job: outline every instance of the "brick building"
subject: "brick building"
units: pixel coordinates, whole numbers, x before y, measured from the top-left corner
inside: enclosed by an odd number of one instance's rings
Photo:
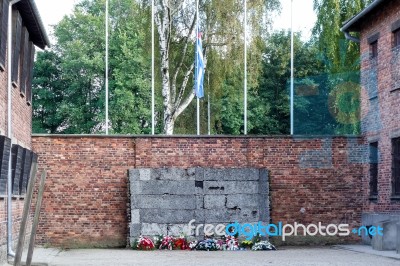
[[[400,66],[400,0],[376,0],[361,12],[346,22],[341,30],[345,33],[347,38],[353,41],[360,42],[361,52],[361,74],[362,96],[361,100],[362,114],[362,132],[369,146],[370,161],[364,168],[363,192],[364,190],[362,223],[366,225],[381,224],[386,226],[387,235],[395,236],[397,231],[395,223],[400,221]],[[359,38],[352,37],[351,33],[359,33]],[[366,243],[371,241],[365,238]]]
[[[31,88],[35,50],[35,46],[44,49],[49,43],[44,27],[34,1],[28,0],[14,1],[0,0],[0,264],[4,261],[7,255],[7,183],[10,154],[10,147],[12,151],[12,231],[13,245],[15,250],[15,242],[19,228],[19,222],[22,212],[25,192],[29,174],[30,166],[33,156],[31,139],[32,117],[32,108],[31,103],[32,99]],[[11,48],[12,59],[9,63],[8,34],[9,5],[12,5],[11,30]],[[9,117],[12,125],[9,129]],[[11,104],[11,112],[9,112],[9,104]],[[8,96],[11,91],[11,97]]]

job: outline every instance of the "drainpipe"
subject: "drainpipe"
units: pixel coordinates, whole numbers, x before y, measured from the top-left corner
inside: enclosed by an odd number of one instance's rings
[[[12,6],[22,0],[12,0],[9,2],[8,17],[8,32],[7,36],[8,44],[7,49],[8,53],[7,57],[8,69],[8,102],[8,116],[7,120],[8,124],[7,129],[8,129],[7,134],[11,141],[11,148],[12,150],[12,104],[12,50],[13,52],[12,45]],[[7,239],[8,255],[15,258],[15,253],[12,249],[12,213],[12,166],[11,161],[12,155],[12,151],[10,149],[10,153],[8,169],[8,176],[7,187],[8,191],[7,206],[7,227],[8,237]]]
[[[345,38],[348,40],[358,43],[360,43],[360,39],[357,38],[350,35],[351,34],[347,31],[344,31]]]

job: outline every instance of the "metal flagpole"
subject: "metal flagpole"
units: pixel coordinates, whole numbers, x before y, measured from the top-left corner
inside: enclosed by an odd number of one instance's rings
[[[109,2],[110,1],[106,0],[106,16],[105,20],[106,36],[106,46],[105,65],[106,63],[105,70],[105,91],[106,89],[105,95],[106,101],[105,99],[106,117],[106,135],[110,134],[109,133],[109,112],[108,108],[109,102],[108,103],[109,91],[109,81],[108,83],[109,75],[109,64],[108,60],[109,54],[109,32],[108,28],[109,12]]]
[[[247,0],[244,0],[244,135],[247,135]]]
[[[155,14],[154,0],[152,0],[152,24],[151,22],[152,32],[152,57],[151,65],[152,77],[151,85],[152,101],[152,135],[156,134],[155,133],[155,59],[154,40],[154,12]]]
[[[197,24],[196,31],[196,45],[199,32],[199,0],[196,0],[196,26]],[[197,135],[200,135],[200,100],[198,96],[197,99]],[[196,80],[197,78],[196,82],[198,82],[197,76],[198,74],[198,61],[197,63],[198,57],[198,50],[196,47]],[[198,86],[197,84],[196,86]]]
[[[210,122],[211,118],[210,97],[210,92],[209,77],[209,71],[208,73],[208,135],[211,135],[211,127]]]
[[[208,135],[211,135],[210,124],[210,96],[208,93]]]
[[[197,135],[200,135],[200,101],[198,97],[197,100]]]
[[[293,0],[291,0],[291,78],[290,97],[290,131],[291,133],[289,134],[293,135],[294,133],[294,42],[293,23]]]

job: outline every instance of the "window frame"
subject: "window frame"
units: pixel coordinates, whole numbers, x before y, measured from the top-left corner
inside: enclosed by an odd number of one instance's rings
[[[26,93],[27,73],[29,72],[27,68],[30,67],[30,60],[31,60],[30,56],[31,54],[29,42],[30,42],[29,37],[29,33],[25,25],[23,25],[21,32],[20,54],[19,71],[19,82],[20,94],[22,97],[26,97]]]
[[[393,48],[396,48],[400,46],[400,28],[397,29],[392,32],[393,36]]]
[[[22,22],[22,18],[19,11],[17,9],[13,9],[12,16],[12,21],[13,25],[12,30],[12,48],[13,46],[12,59],[13,65],[11,70],[12,74],[12,84],[14,87],[18,87],[20,66],[20,58],[21,42]]]
[[[393,46],[391,47],[396,48],[400,46],[400,19],[392,23],[391,27],[392,37],[393,41],[392,42]]]
[[[378,56],[378,42],[380,35],[380,34],[378,31],[377,33],[370,35],[367,39],[368,45],[369,43],[370,54],[370,58],[372,59],[376,59]]]
[[[391,142],[392,146],[392,196],[393,196],[400,199],[400,137],[396,137],[398,138],[392,138]]]
[[[8,1],[4,0],[0,0],[0,71],[4,72],[6,68],[6,62],[7,36],[8,14]]]
[[[33,75],[33,71],[35,55],[35,46],[32,41],[29,41],[28,45],[29,57],[27,54],[26,60],[29,60],[27,68],[26,76],[25,93],[27,94],[25,94],[27,105],[30,106],[32,105],[32,87]]]
[[[378,56],[378,40],[376,40],[370,43],[370,58],[373,59],[377,58]]]
[[[370,182],[369,183],[370,195],[370,199],[372,200],[377,199],[378,193],[378,179],[379,173],[378,175],[379,167],[379,145],[378,141],[373,142],[369,143],[369,178]]]

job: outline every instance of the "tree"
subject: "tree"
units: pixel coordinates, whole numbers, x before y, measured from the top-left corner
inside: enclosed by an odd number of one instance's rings
[[[104,80],[105,66],[104,62],[105,54],[105,26],[104,0],[84,0],[75,6],[73,14],[63,18],[59,24],[55,26],[55,38],[57,42],[51,51],[46,51],[38,56],[36,64],[33,86],[34,102],[34,132],[63,133],[93,133],[104,132],[104,104],[105,100]],[[116,133],[142,134],[149,133],[151,115],[149,109],[151,97],[150,93],[149,56],[146,40],[148,37],[144,29],[149,27],[149,16],[143,14],[149,14],[149,8],[128,0],[110,1],[110,110],[111,132]],[[62,97],[58,97],[55,93],[49,94],[48,92],[62,92]],[[49,58],[53,58],[54,62],[50,62]]]
[[[63,87],[63,98],[57,111],[60,117],[56,133],[95,133],[104,131],[104,12],[105,0],[83,0],[76,5],[72,15],[64,18],[55,28],[55,37],[57,42],[52,51],[59,59],[59,77]],[[150,103],[151,98],[150,91],[150,25],[151,21],[149,1],[110,0],[110,109],[111,133],[145,134],[149,133],[151,124]],[[193,119],[193,87],[195,11],[194,1],[156,0],[157,45],[159,49],[156,58],[157,71],[156,76],[156,133],[172,134],[178,120],[178,132],[192,133],[192,123],[187,123],[187,119]],[[212,63],[207,65],[213,94],[221,98],[230,75],[240,75],[243,59],[243,1],[229,0],[201,0],[200,4],[201,28],[203,35],[203,46],[206,59]],[[279,1],[275,0],[248,1],[249,19],[251,41],[249,47],[254,58],[261,58],[261,50],[252,46],[256,38],[265,35],[269,22],[267,14],[279,8]],[[260,60],[251,60],[248,68],[253,70],[255,82],[260,68]],[[39,96],[43,86],[41,77],[37,74],[34,92]],[[36,124],[42,127],[39,131],[54,132],[35,115]],[[231,89],[236,90],[241,88],[242,77],[231,77],[237,81]],[[184,113],[188,106],[190,110]]]
[[[329,105],[328,107],[338,123],[335,128],[335,132],[341,134],[358,134],[360,131],[360,100],[355,100],[360,93],[360,77],[359,73],[360,63],[360,49],[359,44],[346,40],[344,35],[340,30],[344,22],[365,8],[373,0],[314,0],[314,9],[317,14],[317,20],[313,30],[314,37],[317,41],[320,53],[323,55],[328,76],[327,81],[327,86],[329,90]],[[349,101],[343,101],[346,97]]]
[[[313,30],[313,36],[317,39],[319,50],[325,57],[325,63],[331,73],[359,70],[359,44],[346,40],[344,34],[340,29],[345,21],[349,19],[365,8],[372,0],[314,0],[314,9],[317,14],[317,20]]]
[[[110,60],[111,78],[110,89],[111,93],[110,98],[110,112],[112,132],[123,134],[149,134],[151,131],[151,92],[150,88],[151,72],[150,57],[149,44],[150,34],[148,30],[150,27],[149,8],[125,0],[117,2],[113,5],[112,13],[110,41]]]
[[[168,0],[157,0],[156,4],[155,21],[158,33],[161,80],[163,103],[163,121],[165,134],[173,134],[176,120],[194,99],[194,92],[189,86],[194,67],[193,57],[194,53],[193,43],[196,26],[196,9],[192,2],[188,1]],[[205,62],[207,62],[207,55],[211,49],[216,51],[222,60],[229,59],[229,64],[234,65],[238,57],[231,56],[242,50],[237,48],[239,43],[243,43],[237,36],[241,36],[243,31],[243,23],[241,19],[243,15],[243,1],[220,0],[218,1],[200,1],[200,12],[201,30],[204,36],[204,52]],[[264,1],[263,0],[252,1],[248,8],[250,14],[250,22],[252,26],[253,39],[263,33],[268,22],[265,18],[268,11],[275,10],[279,7],[279,2],[275,0]],[[258,23],[264,19],[265,25]]]
[[[36,62],[34,68],[34,77],[32,85],[34,89],[33,98],[33,132],[38,133],[56,133],[62,130],[63,124],[66,118],[63,104],[65,97],[65,93],[67,89],[63,80],[61,66],[61,58],[55,53],[51,51],[47,52],[38,52]]]
[[[62,59],[61,64],[63,75],[63,81],[67,84],[68,88],[65,92],[66,96],[64,101],[68,115],[64,122],[65,126],[62,131],[64,133],[92,133],[101,132],[103,127],[102,123],[104,114],[103,110],[104,100],[104,15],[101,1],[94,1],[86,0],[76,6],[72,15],[63,19],[55,28],[55,35],[57,42],[53,49]]]
[[[289,134],[290,129],[289,98],[290,70],[290,32],[284,31],[279,31],[270,35],[264,45],[264,51],[262,61],[262,73],[259,77],[258,85],[250,90],[249,105],[249,134]],[[318,108],[327,99],[322,90],[318,93],[314,93],[318,86],[323,89],[324,66],[322,60],[319,58],[315,43],[311,42],[302,42],[300,34],[294,34],[295,70],[296,75],[295,84],[295,134],[310,134],[323,130],[317,128],[327,126],[332,118],[329,119],[329,114],[313,111],[313,108]],[[320,104],[314,104],[317,99]]]

